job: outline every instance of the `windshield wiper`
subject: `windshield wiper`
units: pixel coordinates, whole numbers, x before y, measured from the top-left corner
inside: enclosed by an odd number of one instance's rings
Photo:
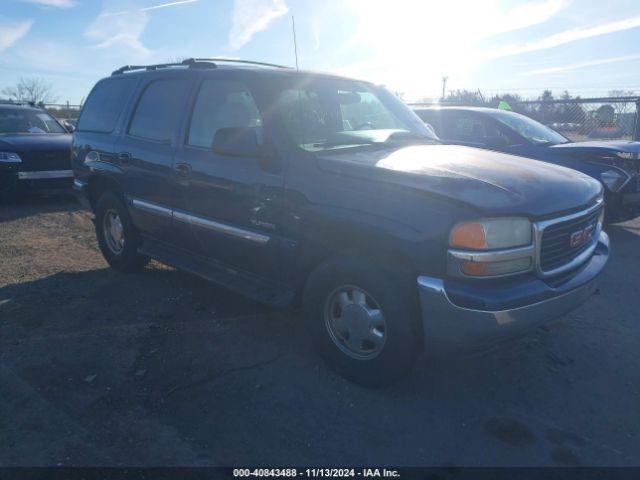
[[[441,144],[442,142],[441,140],[425,135],[420,134],[412,133],[397,132],[389,136],[383,143],[387,144],[399,141],[416,141],[421,142]]]
[[[351,140],[345,140],[343,141],[339,141],[315,143],[312,145],[316,148],[332,148],[342,146],[355,146],[372,145],[377,143],[369,140],[357,140],[359,141]]]

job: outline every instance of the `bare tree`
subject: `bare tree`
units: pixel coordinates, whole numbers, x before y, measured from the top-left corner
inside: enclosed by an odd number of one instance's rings
[[[636,106],[634,102],[617,102],[612,105],[617,116],[627,113],[635,112]],[[615,89],[608,92],[608,96],[613,98],[632,97],[637,95],[633,90]]]
[[[53,86],[41,78],[20,78],[19,82],[14,86],[5,88],[0,92],[11,100],[26,102],[32,102],[37,104],[44,103],[54,103],[59,97],[54,94],[53,90]]]

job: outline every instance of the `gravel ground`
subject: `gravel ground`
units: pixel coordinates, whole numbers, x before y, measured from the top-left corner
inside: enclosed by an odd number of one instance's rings
[[[314,354],[295,313],[273,310],[249,301],[194,276],[152,262],[142,273],[126,275],[108,269],[97,248],[90,215],[80,209],[70,197],[39,197],[0,209],[0,466],[99,465],[103,466],[234,465],[491,465],[507,466],[586,465],[640,465],[640,315],[640,237],[640,220],[609,227],[614,254],[604,274],[600,292],[571,315],[520,340],[473,358],[423,359],[410,377],[391,388],[377,391],[356,386],[332,374]]]

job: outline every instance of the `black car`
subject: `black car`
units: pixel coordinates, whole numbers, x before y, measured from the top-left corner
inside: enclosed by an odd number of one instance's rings
[[[42,109],[30,104],[0,103],[0,200],[8,200],[23,192],[34,190],[67,188],[71,188],[73,177],[70,162],[71,135],[56,119]]]
[[[640,214],[640,142],[620,140],[605,140],[573,142],[558,132],[522,114],[498,109],[477,107],[430,107],[414,109],[418,116],[430,125],[444,142],[490,149],[531,158],[564,166],[580,171],[602,182],[605,188],[605,199],[608,220],[627,220]]]
[[[601,183],[572,170],[514,156],[467,147],[441,145],[412,111],[385,89],[366,82],[263,65],[236,65],[229,61],[191,60],[179,64],[143,67],[124,67],[96,85],[85,103],[74,137],[72,152],[75,187],[82,201],[94,211],[97,237],[103,255],[113,268],[123,271],[139,269],[152,258],[192,272],[252,298],[278,306],[302,306],[304,320],[327,363],[350,378],[368,384],[386,383],[408,371],[420,351],[451,351],[485,344],[526,330],[572,310],[590,296],[609,255],[608,237],[602,230],[603,201]]]

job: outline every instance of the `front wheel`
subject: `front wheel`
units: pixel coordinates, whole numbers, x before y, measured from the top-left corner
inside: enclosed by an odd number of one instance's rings
[[[415,290],[407,276],[381,266],[374,266],[362,260],[342,257],[324,263],[310,275],[304,295],[304,314],[307,327],[322,356],[333,369],[354,382],[369,386],[381,386],[392,382],[409,373],[419,353],[421,334]]]
[[[99,246],[104,257],[112,268],[121,271],[129,272],[141,269],[149,262],[149,258],[137,252],[140,241],[138,233],[121,198],[112,192],[106,192],[97,200],[95,226]]]

